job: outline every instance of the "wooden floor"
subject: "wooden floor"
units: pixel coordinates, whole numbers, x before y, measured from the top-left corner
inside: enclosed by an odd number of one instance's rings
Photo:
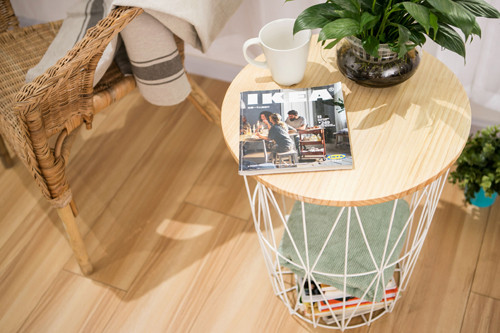
[[[228,152],[219,128],[206,120],[187,102],[174,107],[158,107],[147,104],[136,90],[119,103],[99,114],[91,131],[83,131],[75,143],[69,170],[69,178],[80,213],[78,221],[96,271],[89,277],[82,276],[73,258],[56,213],[43,198],[20,162],[10,170],[0,169],[0,332],[305,332],[320,331],[289,315],[283,304],[273,295],[252,223],[243,180],[237,173],[237,165]],[[407,290],[393,312],[384,316],[371,326],[348,332],[500,332],[500,200],[490,209],[481,209],[462,206],[463,195],[457,187],[447,183],[418,263]],[[196,77],[197,82],[221,105],[228,83]]]

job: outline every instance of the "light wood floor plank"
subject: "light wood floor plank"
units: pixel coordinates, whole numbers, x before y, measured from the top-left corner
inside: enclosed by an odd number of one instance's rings
[[[54,209],[47,217],[47,210],[34,206],[25,220],[19,226],[20,230],[26,230],[25,234],[11,238],[13,245],[7,244],[14,253],[12,260],[2,270],[0,278],[0,330],[6,332],[15,332],[23,323],[57,276],[61,271],[64,265],[73,254],[65,238],[63,230],[59,229],[58,218]],[[23,244],[19,249],[18,244]]]
[[[123,179],[124,183],[116,195],[105,209],[87,242],[90,257],[95,267],[95,271],[90,278],[127,291],[140,270],[156,241],[161,241],[155,229],[166,219],[171,218],[189,191],[213,153],[215,146],[211,144],[219,135],[215,125],[207,126],[206,121],[192,108],[171,114],[170,122],[166,122],[161,126],[156,139],[150,146],[141,147],[145,152],[141,157],[140,162],[130,172],[128,176],[112,174],[108,176]],[[76,273],[80,270],[73,260],[67,268]],[[186,140],[186,133],[198,133]]]
[[[142,274],[138,278],[106,328],[110,332],[124,331],[151,332],[187,332],[187,328],[195,319],[211,290],[220,283],[219,274],[232,254],[240,250],[235,246],[238,236],[248,228],[248,222],[190,205],[184,205],[173,219],[166,220],[157,230],[164,239],[154,250],[155,256],[149,257]]]
[[[125,292],[95,282],[89,279],[62,270],[55,278],[47,292],[21,328],[19,332],[102,332],[104,327],[112,316],[116,308],[122,301],[125,295]]]
[[[144,101],[137,90],[136,90],[112,107],[115,107],[111,110],[106,109],[103,113],[98,114],[96,118],[103,116],[104,126],[98,126],[92,136],[87,137],[89,132],[83,129],[80,133],[84,142],[76,143],[78,149],[72,157],[68,169],[68,177],[76,203],[81,213],[79,219],[80,223],[90,227],[96,222],[96,218],[109,206],[110,201],[124,184],[132,171],[141,161],[143,156],[152,144],[164,124],[170,119],[174,120],[182,114],[182,110],[174,107],[161,109]]]
[[[229,262],[219,277],[217,285],[210,291],[206,293],[206,300],[196,316],[187,316],[183,319],[186,324],[190,324],[190,332],[229,332],[234,330],[240,332],[276,332],[280,323],[277,319],[283,316],[288,316],[288,312],[283,304],[274,295],[258,243],[256,234],[251,221],[248,221],[249,226],[238,240]]]
[[[497,333],[500,329],[500,300],[480,295],[475,293],[471,293],[466,312],[461,333]]]
[[[488,220],[488,224],[483,243],[477,267],[472,290],[477,293],[491,297],[500,300],[500,216],[500,205],[498,202],[500,199],[497,199],[495,205],[491,207]]]
[[[187,197],[186,201],[209,209],[247,220],[251,215],[251,213],[243,178],[237,174],[237,164],[229,153],[225,144],[221,141],[216,150],[212,158],[203,171]],[[252,178],[251,185],[255,183]]]
[[[481,210],[477,207],[469,206],[465,208],[462,203],[463,195],[454,185],[447,183],[444,188],[442,197],[434,216],[433,222],[407,289],[391,314],[386,314],[371,327],[370,333],[403,332],[459,332],[465,310],[486,225],[489,210]]]
[[[33,215],[33,210],[37,211],[36,215],[41,214],[39,210],[48,211],[50,208],[47,202],[42,199],[38,188],[35,183],[31,181],[30,176],[25,168],[21,163],[18,163],[11,169],[5,171],[0,179],[0,184],[2,184],[2,191],[0,191],[0,197],[2,216],[0,219],[0,259],[0,272],[4,271],[6,265],[10,264],[12,257],[16,255],[26,244],[37,225],[36,221],[40,222],[41,218],[35,219],[29,214]],[[34,223],[27,225],[23,223]],[[29,229],[27,226],[33,226]]]
[[[93,276],[81,277],[55,211],[47,204],[20,162],[12,169],[0,171],[0,324],[0,332],[218,332],[324,332],[289,315],[285,307],[273,293],[250,215],[250,209],[243,180],[237,173],[237,165],[227,151],[219,128],[208,122],[187,102],[168,109],[157,107],[144,101],[137,90],[97,116],[92,131],[81,130],[74,144],[69,169],[69,178],[80,213],[77,220],[97,269]],[[393,311],[367,327],[347,331],[352,333],[489,332],[498,332],[498,252],[500,200],[490,210],[462,206],[463,193],[455,186],[447,183],[428,236],[408,288]],[[196,81],[220,106],[228,83],[195,76]],[[292,208],[293,200],[287,200],[288,209]]]

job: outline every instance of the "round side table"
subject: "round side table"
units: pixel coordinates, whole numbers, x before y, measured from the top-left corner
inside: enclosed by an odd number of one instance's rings
[[[466,94],[457,77],[438,60],[424,52],[420,66],[415,75],[407,81],[395,87],[378,89],[359,86],[342,76],[334,67],[335,50],[323,50],[313,36],[305,77],[302,82],[292,87],[282,87],[273,82],[268,70],[246,66],[231,83],[222,106],[221,125],[228,148],[237,162],[239,152],[240,92],[245,91],[322,86],[342,81],[354,165],[352,170],[325,171],[252,176],[257,182],[255,188],[251,188],[245,176],[246,184],[256,230],[274,291],[291,313],[314,325],[342,330],[369,324],[392,309],[406,288],[429,228],[450,168],[459,156],[467,140],[471,123],[470,105]],[[297,200],[291,212],[276,199],[276,193]]]

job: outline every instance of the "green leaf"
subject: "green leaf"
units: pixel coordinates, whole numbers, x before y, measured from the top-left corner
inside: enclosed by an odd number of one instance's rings
[[[455,2],[459,4],[468,10],[476,16],[490,18],[500,18],[500,12],[494,7],[488,3],[483,0],[455,0]]]
[[[474,27],[473,25],[472,34],[478,35],[476,36],[480,36],[478,37],[481,38],[481,29],[479,25],[476,20]]]
[[[348,36],[356,35],[359,31],[359,22],[353,19],[349,18],[341,18],[329,23],[323,27],[319,34],[318,40],[339,39]]]
[[[435,39],[439,28],[438,21],[438,20],[437,16],[433,13],[431,11],[430,16],[430,24],[434,31],[434,35],[433,39]]]
[[[371,13],[373,1],[371,0],[359,0],[360,6],[363,12],[364,11],[370,11]]]
[[[409,27],[410,33],[409,39],[412,42],[416,45],[423,45],[427,41],[425,35],[422,31],[423,31],[421,26],[419,25],[413,25]]]
[[[368,30],[372,28],[376,25],[379,20],[380,16],[379,15],[375,16],[367,12],[363,12],[360,19],[360,30],[364,31]]]
[[[355,14],[359,16],[360,9],[360,5],[357,0],[344,0],[340,1],[337,1],[334,3],[341,7],[348,12]]]
[[[429,30],[431,27],[430,17],[431,13],[428,8],[419,4],[408,2],[403,2],[402,4],[411,16],[420,24],[421,24],[427,34],[429,34]]]
[[[398,41],[398,50],[399,48],[398,55],[401,59],[408,51],[406,43],[409,41],[410,31],[405,27],[401,25],[398,25],[398,30],[399,34]]]
[[[465,44],[458,33],[454,29],[449,26],[445,24],[441,23],[439,29],[436,33],[435,42],[443,47],[456,53],[460,55],[465,58]]]
[[[487,175],[483,175],[480,185],[484,190],[487,190],[491,187],[492,183],[493,178],[494,180],[494,176],[493,174],[489,174]]]
[[[442,14],[442,15],[448,19],[450,24],[459,28],[464,33],[466,40],[472,31],[475,23],[475,18],[473,14],[457,3],[456,3],[451,0],[426,0],[430,5]]]
[[[341,39],[335,39],[335,40],[331,42],[325,46],[323,47],[326,49],[330,49],[334,47],[338,42],[340,42]]]
[[[367,37],[362,39],[362,43],[363,47],[367,53],[368,52],[371,55],[376,58],[378,57],[378,54],[379,42],[377,38],[373,36],[369,36]]]
[[[338,12],[339,7],[328,3],[323,3],[325,4],[320,4],[309,7],[300,14],[295,21],[294,26],[293,32],[294,34],[301,30],[321,28],[327,24],[333,20],[331,19],[339,18],[340,16]]]

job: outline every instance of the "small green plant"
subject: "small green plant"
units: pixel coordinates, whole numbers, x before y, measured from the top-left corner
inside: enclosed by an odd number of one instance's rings
[[[459,185],[464,190],[466,202],[470,203],[476,194],[482,187],[487,197],[491,197],[495,192],[500,193],[500,125],[489,127],[478,132],[469,138],[463,151],[456,163],[456,170],[451,173],[449,179],[452,183]]]
[[[499,18],[500,14],[498,10],[483,0],[412,0],[408,1],[396,0],[328,0],[324,3],[307,7],[297,18],[294,27],[294,34],[300,30],[321,28],[319,39],[323,44],[325,48],[331,48],[343,38],[349,36],[354,36],[360,39],[365,50],[376,58],[379,44],[387,44],[401,58],[410,50],[417,46],[422,46],[426,41],[426,35],[439,45],[460,55],[465,58],[465,43],[475,35],[481,37],[481,29],[476,21],[476,17]],[[454,28],[458,28],[464,36],[457,32]]]

